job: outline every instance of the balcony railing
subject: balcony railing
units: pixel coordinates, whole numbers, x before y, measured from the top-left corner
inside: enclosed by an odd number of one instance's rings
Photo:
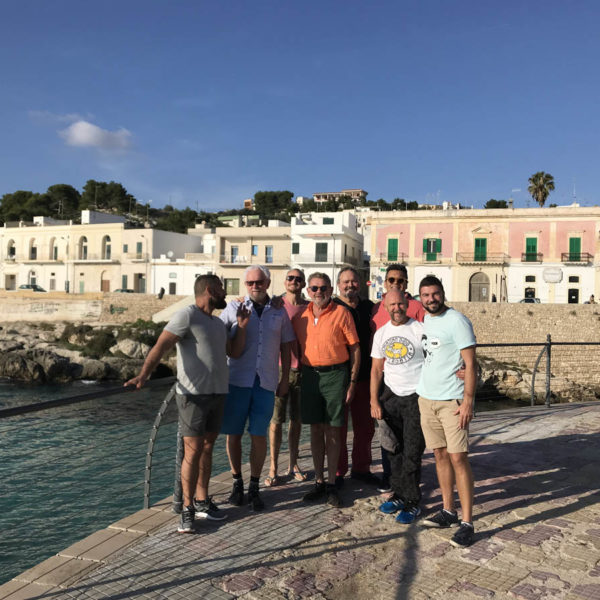
[[[500,264],[504,264],[508,263],[510,259],[509,255],[502,253],[456,253],[456,260],[458,264]]]
[[[40,256],[33,258],[27,254],[26,256],[20,255],[10,255],[3,258],[4,262],[9,263],[64,263],[64,258],[55,258]]]
[[[149,256],[147,252],[129,252],[122,255],[124,259],[132,261],[144,261],[148,260],[148,256]]]
[[[228,254],[228,255],[219,255],[219,263],[223,265],[268,265],[270,264],[285,265],[289,264],[290,260],[288,256],[261,256],[263,257],[255,256],[239,255],[233,256]]]
[[[406,264],[408,261],[408,255],[403,253],[398,253],[395,255],[391,255],[387,253],[381,253],[375,258],[382,264]]]
[[[428,253],[423,253],[421,257],[421,262],[424,263],[434,264],[435,263],[441,263],[442,256],[441,253],[435,252],[426,252]]]
[[[114,263],[119,262],[118,259],[101,253],[88,253],[83,255],[78,254],[73,258],[73,262],[103,262]]]
[[[536,262],[540,263],[543,262],[543,253],[538,253],[526,252],[521,254],[521,262]]]
[[[561,262],[566,263],[571,263],[588,264],[592,262],[594,258],[592,254],[588,253],[576,252],[567,252],[565,253],[561,253]]]

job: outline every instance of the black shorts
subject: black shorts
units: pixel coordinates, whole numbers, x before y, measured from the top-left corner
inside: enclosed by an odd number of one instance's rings
[[[176,402],[178,407],[180,432],[183,437],[199,437],[204,436],[207,432],[216,433],[220,431],[226,394],[212,394],[194,395],[188,394],[184,395],[180,394],[176,394]]]

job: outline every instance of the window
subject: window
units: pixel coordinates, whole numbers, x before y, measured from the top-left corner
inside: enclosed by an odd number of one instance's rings
[[[122,279],[121,288],[123,289],[127,289],[128,280],[128,276],[126,275],[122,275]]]
[[[387,261],[394,262],[398,260],[398,238],[389,238],[387,248]]]
[[[87,241],[88,243],[87,238],[84,236],[80,239],[79,244],[79,257],[78,255],[79,260],[87,260],[88,250]]]
[[[52,258],[53,260],[57,260],[58,258],[58,246],[55,244],[52,249]]]
[[[569,260],[577,262],[581,260],[581,238],[569,238]]]
[[[487,257],[487,238],[475,238],[474,257],[474,261],[486,261]]]
[[[32,260],[36,260],[37,258],[37,249],[35,239],[31,241],[30,252],[29,259]]]
[[[176,282],[169,282],[169,295],[176,295]]]
[[[536,276],[532,275],[526,275],[525,278],[525,282],[530,283],[530,282],[533,283],[536,281]]]
[[[438,253],[440,253],[442,248],[442,240],[438,238],[423,238],[423,252],[425,256],[425,261],[436,261]]]
[[[238,262],[239,248],[238,246],[231,246],[230,251],[230,262],[232,263],[236,263]]]
[[[524,291],[524,298],[535,298],[536,296],[536,292],[535,288],[530,287],[526,287]]]
[[[127,253],[128,251],[128,244],[124,244],[123,247],[123,253]]]
[[[239,295],[239,279],[229,279],[227,277],[224,281],[224,287],[227,295]]]
[[[252,245],[252,251],[251,249],[252,256],[258,256],[258,245]]]
[[[273,263],[273,246],[265,246],[265,263],[269,264]]]
[[[525,261],[531,261],[536,262],[538,258],[537,253],[537,238],[526,238],[525,243]]]
[[[334,223],[334,218],[330,217],[323,217],[323,224],[326,225],[333,225]]]
[[[568,282],[571,283],[579,283],[579,276],[569,276],[568,278]]]
[[[293,242],[292,245],[292,251],[291,253],[295,255],[299,254],[299,243],[297,242]]]
[[[111,258],[111,240],[109,236],[105,236],[102,241],[102,258],[105,260],[110,260]]]
[[[315,262],[327,262],[328,243],[324,242],[319,242],[315,244]]]

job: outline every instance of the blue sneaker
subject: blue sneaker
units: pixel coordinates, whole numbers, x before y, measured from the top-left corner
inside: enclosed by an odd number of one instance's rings
[[[421,512],[420,508],[415,506],[415,507],[403,509],[396,517],[396,522],[402,524],[412,524],[420,514]]]
[[[400,498],[395,497],[383,503],[379,507],[379,511],[380,511],[386,514],[392,514],[396,512],[400,511],[405,507],[403,502]]]

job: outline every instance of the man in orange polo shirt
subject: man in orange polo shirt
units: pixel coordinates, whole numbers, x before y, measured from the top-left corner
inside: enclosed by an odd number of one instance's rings
[[[354,396],[360,365],[360,347],[355,325],[350,312],[331,301],[333,289],[328,275],[314,272],[308,279],[307,293],[312,301],[303,312],[294,317],[292,323],[302,353],[301,413],[302,423],[311,424],[311,446],[316,481],[314,489],[303,496],[305,501],[310,502],[326,498],[328,504],[338,508],[341,504],[335,484],[336,471],[340,452],[340,431],[344,421],[344,407],[351,402]],[[324,478],[324,468],[325,454],[327,458],[328,477],[326,486]]]

